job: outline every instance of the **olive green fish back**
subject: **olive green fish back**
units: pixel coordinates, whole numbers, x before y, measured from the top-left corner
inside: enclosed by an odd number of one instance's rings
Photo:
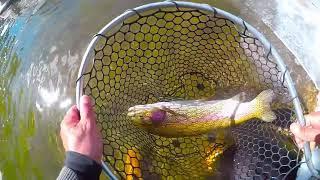
[[[228,176],[236,176],[240,178],[262,177],[268,179],[272,177],[283,178],[297,163],[299,158],[295,147],[289,135],[285,133],[293,115],[292,106],[283,77],[269,50],[264,48],[258,39],[254,37],[244,28],[239,27],[232,21],[213,13],[190,8],[180,8],[176,6],[157,8],[142,12],[136,11],[133,16],[125,19],[105,34],[97,34],[98,42],[95,47],[91,63],[86,69],[86,73],[82,75],[83,87],[83,94],[89,95],[94,98],[99,127],[102,133],[104,141],[104,161],[113,174],[118,178],[135,179],[195,179],[216,178]],[[279,98],[273,105],[278,118],[272,123],[268,124],[255,120],[231,129],[229,133],[225,134],[219,132],[195,137],[175,138],[168,138],[156,136],[134,126],[126,114],[129,107],[139,104],[145,104],[168,100],[210,98],[212,99],[229,98],[240,92],[246,92],[251,99],[264,89],[273,89]],[[226,156],[234,158],[235,162],[228,160]],[[223,155],[228,153],[233,155]]]

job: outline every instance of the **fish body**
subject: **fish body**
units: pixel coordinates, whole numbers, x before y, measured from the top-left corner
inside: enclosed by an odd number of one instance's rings
[[[247,121],[253,118],[258,118],[266,122],[272,122],[276,117],[269,106],[272,101],[274,96],[273,90],[264,90],[256,98],[249,102],[242,102],[242,97],[245,93],[241,93],[229,99],[221,100],[213,100],[209,101],[199,100],[174,101],[168,102],[160,102],[152,104],[140,105],[133,106],[128,109],[128,116],[132,119],[133,124],[146,130],[153,134],[168,137],[179,137],[199,135],[211,132],[215,130],[227,128]]]

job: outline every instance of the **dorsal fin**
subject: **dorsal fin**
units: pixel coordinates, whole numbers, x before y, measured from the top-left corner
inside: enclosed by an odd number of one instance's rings
[[[236,95],[229,99],[235,100],[240,102],[244,102],[246,98],[246,93],[244,92],[242,92]]]

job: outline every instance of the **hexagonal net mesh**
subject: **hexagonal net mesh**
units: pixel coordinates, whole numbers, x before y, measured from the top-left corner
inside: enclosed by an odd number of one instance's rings
[[[106,165],[116,177],[124,179],[182,179],[229,178],[243,179],[250,178],[265,179],[291,177],[295,177],[294,168],[301,158],[288,132],[288,126],[292,121],[294,114],[293,108],[283,75],[274,59],[270,49],[265,49],[260,41],[244,28],[225,17],[216,13],[205,11],[195,8],[180,8],[176,2],[172,6],[150,8],[144,11],[131,10],[131,15],[118,21],[107,31],[96,36],[97,42],[94,47],[94,56],[90,59],[92,64],[87,66],[80,80],[83,84],[82,93],[93,96],[100,129],[103,135],[104,143],[104,156]],[[151,134],[133,125],[127,115],[128,108],[138,104],[144,104],[177,99],[198,99],[208,97],[216,99],[228,98],[240,92],[245,92],[253,97],[265,89],[272,89],[279,96],[272,106],[277,115],[277,119],[271,123],[265,123],[254,119],[239,126],[233,127],[221,134],[213,132],[199,136],[178,138],[167,138]]]

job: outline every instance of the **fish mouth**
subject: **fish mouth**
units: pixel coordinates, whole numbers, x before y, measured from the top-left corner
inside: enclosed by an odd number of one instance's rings
[[[132,110],[128,109],[128,111],[127,116],[132,117],[136,115],[136,112]]]
[[[128,110],[128,114],[126,114],[130,117],[136,116],[138,114],[143,112],[142,109],[138,110],[138,109],[134,107],[130,107]]]

